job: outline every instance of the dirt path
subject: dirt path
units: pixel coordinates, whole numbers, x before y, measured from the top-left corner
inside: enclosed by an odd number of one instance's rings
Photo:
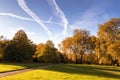
[[[17,74],[26,72],[38,69],[39,68],[43,68],[51,66],[54,66],[52,65],[45,65],[47,66],[43,66],[32,68],[20,70],[13,71],[2,73],[0,73],[0,78],[8,76]]]

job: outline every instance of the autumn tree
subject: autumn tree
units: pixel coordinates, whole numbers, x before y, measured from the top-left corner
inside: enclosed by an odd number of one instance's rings
[[[120,64],[120,41],[118,41],[114,43],[109,45],[108,49],[108,53],[112,58],[112,62],[113,66],[115,64],[117,64],[118,67]]]
[[[112,19],[103,24],[99,25],[98,36],[101,40],[107,41],[107,43],[113,43],[120,40],[120,19],[118,18],[119,19],[112,18]]]
[[[73,47],[69,46],[73,44],[73,40],[72,42],[73,38],[71,37],[67,37],[66,39],[62,41],[62,43],[60,47],[60,49],[62,53],[63,57],[64,56],[63,60],[64,58],[64,62],[71,62],[71,61],[75,63],[76,63],[76,59],[77,61],[76,57],[77,59],[76,54],[75,55],[73,59],[72,60],[73,55],[72,57],[71,54],[74,54],[72,50],[72,48]]]
[[[79,29],[75,29],[72,37],[69,37],[62,41],[63,51],[64,52],[67,54],[67,53],[70,54],[68,53],[74,54],[74,58],[72,55],[73,58],[72,58],[75,63],[78,63],[76,62],[81,63],[83,62],[83,56],[85,53],[85,51],[86,53],[89,45],[88,42],[89,44],[88,40],[89,42],[89,32],[87,30]],[[78,59],[78,55],[79,57],[81,59]]]
[[[108,21],[103,24],[99,25],[98,36],[98,37],[100,41],[100,45],[98,49],[99,49],[101,55],[104,55],[101,57],[106,57],[103,59],[108,59],[103,61],[107,61],[110,60],[109,63],[110,61],[112,65],[112,63],[116,64],[119,64],[119,59],[114,57],[114,56],[118,56],[119,54],[119,48],[117,48],[118,45],[117,44],[119,43],[120,39],[120,19],[119,18],[117,19],[114,18]],[[116,48],[118,50],[112,50]]]
[[[112,63],[112,59],[110,55],[107,54],[107,50],[108,46],[106,43],[106,41],[98,39],[97,40],[95,50],[95,52],[97,64],[102,64],[106,65],[106,64],[110,65]]]
[[[38,59],[42,54],[41,55],[42,51],[41,53],[43,46],[44,48],[44,44],[42,43],[41,43],[37,45],[36,50],[33,56],[34,60],[34,62],[38,62]]]
[[[85,51],[87,51],[84,57],[85,57],[84,60],[85,58],[84,62],[86,63],[93,64],[97,64],[97,56],[95,52],[96,45],[97,41],[97,37],[95,36],[89,36],[88,45],[87,50]]]
[[[61,60],[60,55],[60,54],[58,50],[54,47],[54,45],[52,41],[48,40],[45,44],[42,44],[42,43],[37,46],[36,51],[34,57],[35,58],[39,61],[38,62],[52,63],[55,63],[60,62],[60,58]]]

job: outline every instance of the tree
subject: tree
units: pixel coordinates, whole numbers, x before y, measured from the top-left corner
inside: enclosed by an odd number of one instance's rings
[[[112,19],[103,24],[99,25],[98,35],[99,39],[106,41],[109,43],[113,43],[120,40],[120,18],[117,19],[113,18]]]
[[[90,36],[89,39],[88,43],[87,54],[85,54],[84,58],[85,56],[85,58],[84,62],[87,63],[92,64],[96,64],[97,62],[97,56],[95,52],[96,45],[97,39],[95,36]]]
[[[108,48],[108,54],[111,55],[113,61],[113,65],[116,64],[117,64],[118,67],[120,64],[120,41],[116,42],[114,44],[110,44],[110,46]]]
[[[53,42],[49,40],[44,44],[42,44],[42,43],[37,46],[36,51],[34,57],[35,58],[39,61],[38,62],[52,63],[56,63],[61,61],[61,56],[59,52],[54,46]]]
[[[29,41],[27,36],[25,32],[23,30],[19,30],[15,35],[13,38],[14,41],[21,41],[28,42]]]
[[[33,56],[35,62],[38,62],[38,58],[42,55],[42,51],[41,53],[43,46],[44,48],[44,44],[42,43],[41,43],[37,45],[36,50]]]
[[[10,41],[10,42],[6,47],[4,53],[5,53],[4,56],[3,55],[5,61],[9,61],[20,62],[31,62],[32,60],[32,56],[35,50],[35,49],[32,43],[30,43],[30,41],[27,37],[26,33],[22,30],[19,30],[15,35],[13,38],[14,39]]]
[[[120,38],[120,19],[119,18],[117,19],[114,18],[108,21],[103,24],[99,25],[98,36],[98,37],[100,41],[99,40],[100,43],[99,48],[98,48],[101,55],[104,55],[101,57],[106,57],[108,61],[112,63],[110,64],[114,63],[118,64],[119,60],[119,59],[114,56],[118,56],[119,54],[119,48],[117,44],[119,44]]]
[[[108,46],[106,42],[106,41],[98,39],[97,40],[95,49],[95,53],[97,60],[96,58],[97,64],[104,64],[105,65],[106,64],[111,65],[112,61],[112,59],[110,55],[108,54],[106,53],[108,53],[107,48],[108,50]]]
[[[83,56],[87,51],[89,47],[89,32],[87,30],[81,29],[75,29],[73,34],[74,42],[73,41],[74,45],[73,48],[76,53],[76,54],[80,54],[80,62],[82,65],[83,61]]]
[[[5,39],[2,35],[0,38],[0,61],[4,60],[3,59],[4,51],[6,46],[9,42],[9,40]]]
[[[47,39],[46,45],[48,45],[50,47],[54,48],[54,45],[52,41],[48,40]]]
[[[62,41],[63,51],[63,52],[68,53],[74,53],[72,54],[76,55],[76,56],[74,56],[75,61],[74,59],[75,63],[77,63],[77,54],[78,55],[80,55],[80,60],[78,62],[82,63],[83,61],[83,56],[85,52],[86,52],[89,45],[88,46],[89,36],[89,32],[87,30],[79,29],[75,29],[72,37],[69,37]]]

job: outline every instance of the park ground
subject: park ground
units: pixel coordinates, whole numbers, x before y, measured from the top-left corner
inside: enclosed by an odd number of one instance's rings
[[[28,68],[33,67],[37,67],[39,68],[36,68],[38,69],[28,71],[26,72],[21,73],[8,76],[0,78],[0,80],[108,80],[106,79],[113,80],[120,80],[120,67],[112,66],[95,65],[79,64],[41,64],[35,63],[37,64],[33,63],[21,64],[17,63],[16,65],[16,63],[12,64],[13,63],[6,64],[2,63],[1,65],[0,63],[0,73],[3,73],[15,70]],[[45,66],[48,65],[47,67],[44,67]],[[38,67],[38,66],[40,66],[40,67]],[[43,66],[42,68],[41,65],[42,66]]]

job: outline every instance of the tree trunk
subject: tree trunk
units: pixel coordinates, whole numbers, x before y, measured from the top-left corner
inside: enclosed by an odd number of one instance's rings
[[[80,62],[81,65],[83,62],[83,55],[81,55]]]

